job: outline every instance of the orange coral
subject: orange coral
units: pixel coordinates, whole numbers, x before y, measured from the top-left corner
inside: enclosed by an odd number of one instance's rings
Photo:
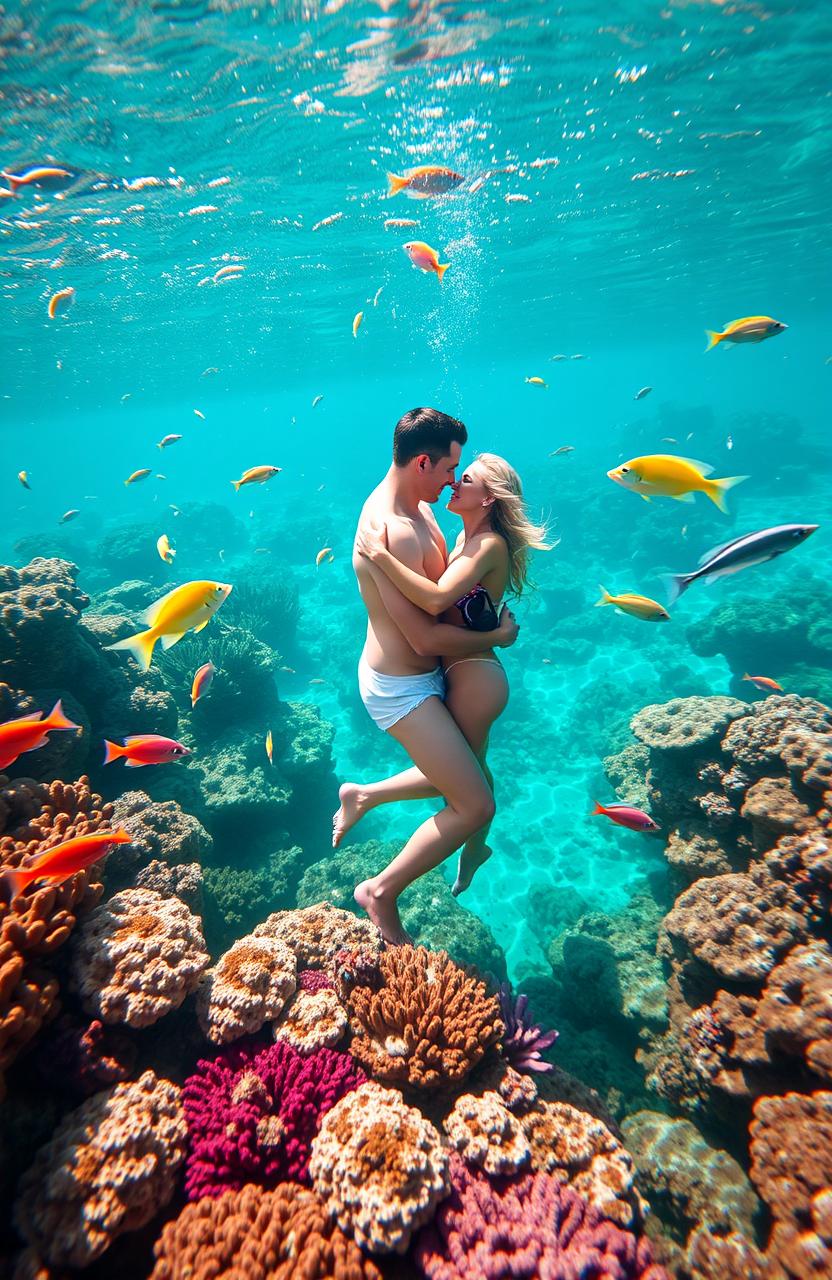
[[[293,953],[283,944],[275,939],[249,935],[237,940],[202,977],[197,993],[197,1011],[200,1023],[207,1037],[216,1044],[230,1043],[243,1035],[257,1032],[265,1023],[278,1017],[296,988],[296,962]]]
[[[324,901],[304,908],[274,912],[254,930],[254,936],[275,938],[295,953],[298,970],[309,968],[326,968],[337,952],[343,948],[355,948],[377,954],[381,946],[381,935],[378,929],[367,920],[360,919],[350,912]]]
[[[495,1091],[486,1091],[479,1097],[469,1094],[461,1095],[456,1101],[454,1107],[443,1124],[451,1144],[468,1163],[480,1166],[487,1175],[510,1174],[529,1163],[531,1153],[529,1144],[518,1121]]]
[[[359,984],[347,996],[354,1037],[349,1050],[375,1078],[389,1082],[405,1082],[420,1088],[433,1088],[442,1083],[462,1081],[504,1033],[497,997],[488,995],[485,982],[472,969],[456,965],[444,951],[436,952],[407,945],[384,951],[379,961],[383,985],[378,991]]]
[[[216,1277],[233,1274],[251,1280],[365,1280],[380,1280],[381,1272],[328,1216],[325,1205],[314,1192],[295,1184],[284,1183],[269,1191],[250,1184],[237,1191],[228,1191],[217,1198],[205,1197],[187,1206],[175,1220],[166,1224],[155,1246],[156,1263],[150,1280],[212,1280]]]
[[[772,1213],[773,1229],[767,1253],[770,1258],[785,1265],[788,1274],[797,1276],[832,1275],[832,1205],[832,1092],[818,1092],[805,1095],[795,1093],[759,1099],[755,1105],[750,1131],[751,1178]],[[792,1269],[791,1262],[802,1260],[802,1267]],[[810,1217],[815,1230],[805,1230]]]
[[[314,991],[299,990],[273,1025],[275,1040],[286,1040],[302,1053],[312,1052],[321,1047],[332,1047],[342,1039],[347,1029],[347,1014],[335,991],[329,987]]]
[[[36,963],[48,957],[69,939],[78,915],[96,905],[103,890],[95,867],[79,872],[58,886],[44,885],[16,898],[13,904],[0,901],[0,1071],[8,1066],[55,1009],[59,983],[46,967]],[[113,809],[90,790],[87,776],[72,784],[55,781],[48,785],[23,778],[10,783],[0,778],[0,869],[16,868],[28,857],[69,839],[107,828]]]

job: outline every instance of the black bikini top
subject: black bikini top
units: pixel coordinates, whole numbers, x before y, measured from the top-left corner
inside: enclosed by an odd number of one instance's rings
[[[488,631],[496,629],[499,625],[499,619],[496,608],[487,590],[481,583],[477,583],[472,590],[455,602],[455,607],[460,610],[465,626],[476,631]]]

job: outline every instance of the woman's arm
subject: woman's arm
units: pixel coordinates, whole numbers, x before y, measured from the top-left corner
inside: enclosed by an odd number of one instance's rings
[[[437,616],[473,588],[487,572],[495,567],[501,550],[499,534],[487,534],[477,539],[476,546],[470,551],[463,550],[446,569],[436,583],[404,564],[391,553],[386,544],[386,531],[384,526],[373,526],[358,531],[355,548],[386,576],[389,581],[411,602],[420,609]]]
[[[415,652],[422,656],[439,656],[468,657],[494,647],[510,647],[517,637],[520,628],[505,605],[500,615],[500,624],[497,629],[485,632],[479,632],[448,624],[435,622],[403,596],[374,564],[370,562],[369,569],[386,610]]]

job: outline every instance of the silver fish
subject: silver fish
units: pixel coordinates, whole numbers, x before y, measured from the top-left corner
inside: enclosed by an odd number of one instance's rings
[[[634,397],[636,401],[640,400],[647,396],[652,390],[652,386],[644,386],[638,390]]]
[[[733,539],[705,553],[699,560],[699,567],[690,573],[662,575],[668,591],[668,602],[672,605],[692,583],[700,578],[710,582],[775,558],[799,545],[819,527],[815,524],[787,524],[756,531]]]

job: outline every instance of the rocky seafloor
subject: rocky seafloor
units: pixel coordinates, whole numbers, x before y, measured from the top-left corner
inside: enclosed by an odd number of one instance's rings
[[[632,718],[632,740],[603,762],[618,798],[647,806],[659,824],[667,875],[618,913],[586,912],[569,921],[542,893],[534,912],[552,972],[523,983],[530,1005],[507,986],[505,959],[493,936],[433,872],[407,894],[403,915],[419,946],[392,949],[349,907],[357,869],[387,858],[380,842],[327,849],[335,790],[329,725],[312,706],[278,698],[273,650],[258,638],[256,620],[237,613],[199,648],[225,674],[211,698],[190,708],[187,641],[142,674],[125,655],[104,651],[159,590],[138,579],[88,599],[67,561],[37,558],[23,569],[0,568],[0,721],[62,702],[84,733],[56,735],[0,777],[0,863],[5,870],[69,837],[121,824],[134,839],[95,868],[0,904],[0,1062],[4,1093],[0,1155],[4,1261],[14,1277],[93,1277],[492,1277],[800,1280],[832,1274],[832,714],[820,701],[788,694],[751,704],[733,697],[685,697],[645,707]],[[153,731],[174,735],[196,750],[190,761],[127,775],[100,767],[101,737]],[[292,601],[276,587],[248,602],[289,626]],[[261,749],[264,717],[274,729],[274,764]]]

